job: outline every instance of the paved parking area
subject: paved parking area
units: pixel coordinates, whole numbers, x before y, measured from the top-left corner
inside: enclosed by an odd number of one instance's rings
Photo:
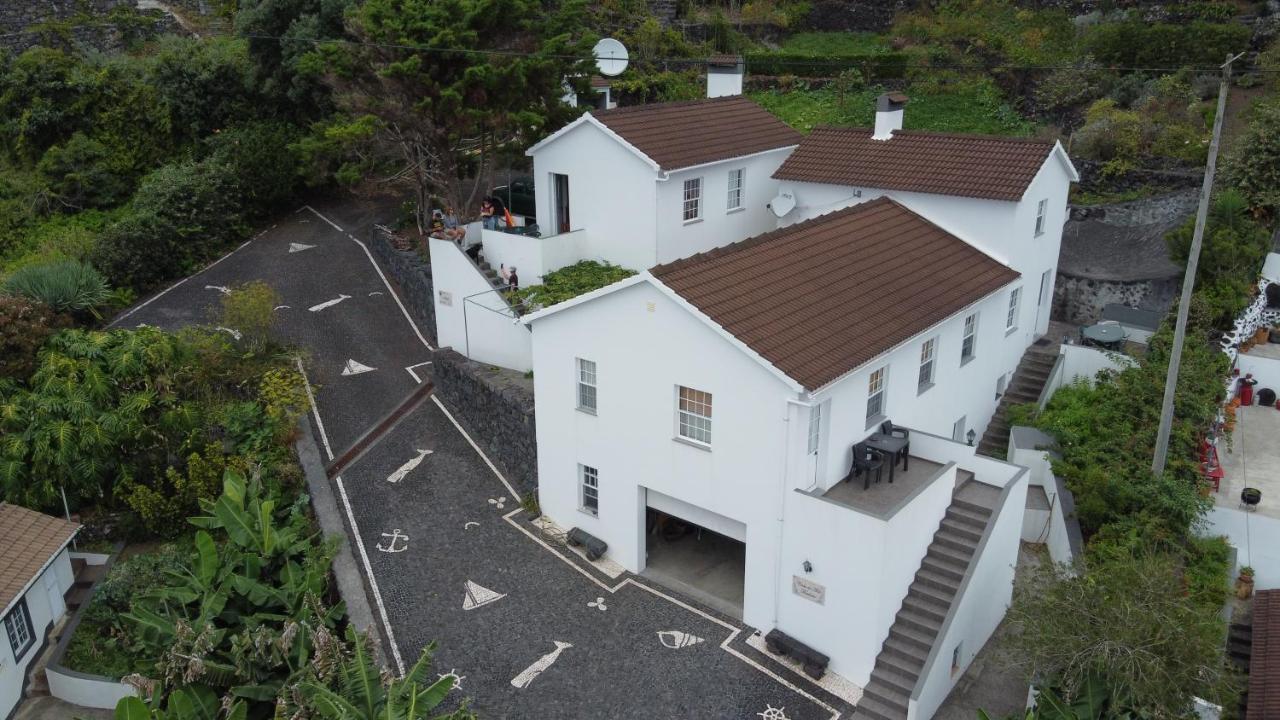
[[[404,418],[333,481],[378,615],[395,664],[409,666],[428,643],[438,642],[434,670],[462,675],[462,693],[482,716],[520,718],[728,718],[788,720],[848,717],[849,706],[746,644],[753,630],[628,575],[609,578],[555,543],[544,540],[525,519],[514,491],[433,396]],[[329,458],[341,452],[402,401],[426,376],[430,345],[406,315],[371,257],[357,241],[378,209],[347,205],[299,212],[285,218],[230,255],[121,317],[116,326],[152,325],[170,329],[211,320],[223,288],[261,278],[281,295],[279,336],[307,350],[307,373],[317,395],[313,424]]]

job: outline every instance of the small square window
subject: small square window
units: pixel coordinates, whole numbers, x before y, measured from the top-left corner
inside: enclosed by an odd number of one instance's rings
[[[700,219],[701,215],[701,178],[693,178],[684,181],[683,188],[683,222],[689,222]]]
[[[597,375],[595,362],[578,358],[577,363],[578,382],[577,395],[577,405],[578,409],[594,414],[597,410]]]
[[[681,386],[678,389],[678,401],[677,416],[679,436],[706,445],[711,444],[712,394]]]
[[[579,464],[579,470],[581,494],[580,501],[580,506],[583,511],[592,515],[598,515],[599,507],[598,469],[592,467]]]

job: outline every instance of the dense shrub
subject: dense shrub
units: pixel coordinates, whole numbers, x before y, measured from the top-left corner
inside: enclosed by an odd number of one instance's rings
[[[206,142],[209,149],[209,160],[228,168],[236,183],[245,216],[259,217],[279,208],[297,189],[300,178],[299,157],[293,147],[301,135],[295,127],[281,123],[267,121],[236,126],[214,134]]]
[[[1060,119],[1107,94],[1113,82],[1113,75],[1091,58],[1085,58],[1071,67],[1054,70],[1038,83],[1034,92],[1035,105],[1040,111]]]
[[[1224,190],[1215,197],[1207,224],[1197,268],[1196,289],[1202,299],[1210,322],[1219,327],[1227,327],[1248,304],[1257,273],[1271,247],[1271,233],[1249,217],[1247,200],[1236,190]],[[1194,227],[1194,219],[1190,218],[1167,236],[1171,260],[1184,266],[1188,258]]]
[[[820,57],[803,53],[769,52],[750,52],[745,54],[748,73],[762,75],[793,75],[803,77],[834,77],[851,68],[861,69],[868,81],[883,79],[898,79],[906,76],[908,55],[900,52],[872,52],[855,55],[829,56]]]
[[[62,260],[44,264],[26,266],[11,274],[4,283],[4,291],[9,294],[26,297],[46,305],[55,311],[65,313],[91,311],[106,300],[108,293],[107,285],[102,275],[89,265],[73,260]]]
[[[1273,99],[1256,104],[1252,109],[1248,128],[1237,140],[1226,164],[1225,173],[1227,182],[1241,193],[1252,208],[1273,217],[1280,208],[1280,102]]]
[[[133,176],[130,168],[103,143],[77,131],[64,144],[51,146],[40,160],[37,167],[61,202],[73,209],[112,207],[126,200],[133,189]]]
[[[902,15],[894,25],[893,34],[918,44],[946,48],[956,59],[967,63],[984,62],[989,65],[1010,64],[1043,66],[1064,64],[1075,60],[1079,55],[1076,46],[1076,29],[1067,13],[1058,9],[1028,10],[1009,0],[948,0],[932,4],[932,9]]]
[[[35,369],[37,353],[55,330],[67,323],[65,316],[56,314],[47,306],[24,297],[6,296],[0,295],[0,381],[7,379],[21,382],[26,380]]]
[[[1233,23],[1220,24],[1197,21],[1188,24],[1146,23],[1139,20],[1128,20],[1123,22],[1098,24],[1091,28],[1085,38],[1086,49],[1103,63],[1131,67],[1156,68],[1176,68],[1191,65],[1217,67],[1228,55],[1248,49],[1251,32],[1249,26]]]
[[[634,275],[634,271],[617,266],[590,261],[583,261],[546,274],[541,285],[528,286],[517,291],[513,300],[527,303],[531,306],[546,307],[601,288]]]

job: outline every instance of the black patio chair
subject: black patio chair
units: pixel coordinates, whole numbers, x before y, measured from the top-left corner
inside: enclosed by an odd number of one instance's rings
[[[881,433],[886,436],[893,437],[897,437],[908,441],[899,452],[898,456],[902,461],[905,471],[908,467],[908,460],[910,445],[910,430],[904,427],[896,426],[889,420],[885,420],[881,425]]]
[[[884,453],[869,447],[864,443],[858,443],[852,447],[853,457],[851,467],[846,479],[854,478],[861,474],[865,474],[864,481],[864,490],[869,489],[871,472],[876,471],[876,483],[880,482],[885,461]]]

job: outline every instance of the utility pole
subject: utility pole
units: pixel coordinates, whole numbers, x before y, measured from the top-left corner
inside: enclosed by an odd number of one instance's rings
[[[1161,476],[1165,468],[1174,407],[1174,400],[1189,313],[1189,307],[1204,235],[1216,167],[1230,78],[1232,63],[1245,53],[1229,56],[1221,67],[1222,73],[1217,108],[1207,162],[1182,289],[1166,381],[1152,467],[1153,476]]]

